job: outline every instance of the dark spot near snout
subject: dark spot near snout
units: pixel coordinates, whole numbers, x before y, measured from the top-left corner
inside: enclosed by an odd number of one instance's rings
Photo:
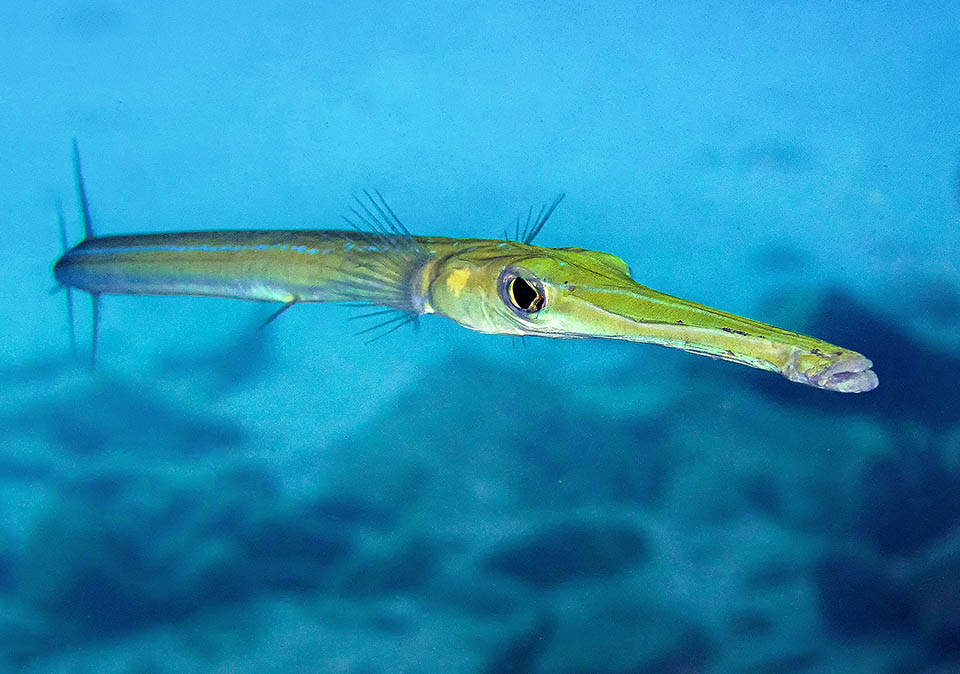
[[[743,336],[749,336],[748,333],[738,330],[730,328],[725,327],[720,329],[728,333],[737,334]]]

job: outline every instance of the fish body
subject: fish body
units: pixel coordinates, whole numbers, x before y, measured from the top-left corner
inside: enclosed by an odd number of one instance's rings
[[[59,283],[95,293],[153,295],[191,295],[285,303],[295,299],[301,302],[316,302],[344,300],[344,280],[371,263],[386,269],[394,260],[405,261],[402,254],[371,242],[361,233],[337,230],[233,230],[227,231],[190,232],[100,237],[86,240],[67,252],[55,265],[54,274]]]
[[[76,155],[78,192],[87,238],[64,253],[53,268],[59,285],[92,293],[96,315],[101,294],[210,296],[278,303],[282,311],[298,303],[344,301],[368,303],[397,311],[403,320],[387,320],[397,325],[428,313],[444,316],[469,329],[490,334],[560,338],[605,338],[657,344],[776,372],[795,382],[843,392],[864,392],[878,386],[871,360],[856,352],[813,338],[655,291],[634,281],[628,264],[613,254],[576,248],[546,248],[531,243],[560,199],[538,215],[521,240],[412,236],[378,194],[353,210],[359,225],[356,230],[228,230],[94,237]]]

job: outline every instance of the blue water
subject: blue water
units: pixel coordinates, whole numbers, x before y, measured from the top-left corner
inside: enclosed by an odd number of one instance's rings
[[[239,3],[70,2],[0,5],[0,324],[0,670],[31,672],[221,672],[634,674],[960,672],[960,128],[960,11],[950,3],[408,3],[286,3],[252,10]],[[253,329],[270,308],[214,299],[105,297],[99,370],[94,376],[70,361],[63,295],[48,293],[59,246],[55,204],[64,202],[72,241],[80,239],[70,167],[70,138],[79,139],[96,230],[102,234],[247,227],[340,227],[352,193],[377,187],[416,234],[498,236],[529,208],[568,194],[537,243],[605,250],[625,258],[638,281],[664,291],[828,339],[872,357],[881,387],[860,397],[813,390],[756,370],[636,344],[491,338],[434,317],[368,345],[356,335],[355,308],[296,306],[263,332]],[[90,328],[85,299],[76,304],[83,348]]]

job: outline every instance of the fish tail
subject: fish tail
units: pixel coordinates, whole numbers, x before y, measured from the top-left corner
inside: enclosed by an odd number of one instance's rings
[[[71,354],[74,359],[78,359],[78,354],[75,323],[72,288],[62,284],[61,288],[65,289],[69,336]],[[56,205],[61,242],[64,255],[70,248],[69,241],[66,229],[66,224],[61,201],[58,198]]]
[[[77,139],[75,137],[72,141],[72,157],[77,198],[84,235],[82,242],[95,238],[90,211],[89,201],[86,193]],[[100,327],[100,293],[91,292],[92,321],[90,359],[90,371],[96,370],[96,364]],[[66,289],[68,319],[70,326],[70,343],[72,352],[75,358],[78,352],[77,345],[72,290],[71,286],[63,284]],[[64,257],[71,249],[69,242],[62,207],[58,202],[58,216],[61,240],[64,251]]]
[[[77,196],[80,213],[84,230],[84,239],[95,238],[93,230],[88,198],[86,194],[79,151],[77,139],[75,137],[72,141],[73,155],[73,164]]]

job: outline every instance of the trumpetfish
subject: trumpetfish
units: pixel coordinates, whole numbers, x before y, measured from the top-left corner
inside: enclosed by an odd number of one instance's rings
[[[95,363],[102,294],[205,296],[269,302],[279,306],[267,322],[297,304],[315,302],[351,302],[378,307],[365,316],[381,316],[384,320],[373,327],[388,332],[428,314],[441,315],[468,329],[490,334],[560,338],[603,338],[655,344],[779,373],[791,381],[840,392],[866,392],[879,385],[870,360],[859,353],[817,339],[658,292],[635,281],[627,262],[612,254],[572,247],[548,248],[532,244],[564,195],[534,214],[532,208],[521,231],[519,217],[514,239],[456,238],[412,235],[377,191],[357,199],[347,220],[352,229],[316,230],[230,230],[100,236],[94,234],[77,145],[74,140],[73,159],[77,195],[85,238],[69,248],[62,213],[59,221],[65,251],[52,268],[58,285],[66,288],[72,323],[71,288],[88,292],[93,300],[93,335],[91,363]]]

